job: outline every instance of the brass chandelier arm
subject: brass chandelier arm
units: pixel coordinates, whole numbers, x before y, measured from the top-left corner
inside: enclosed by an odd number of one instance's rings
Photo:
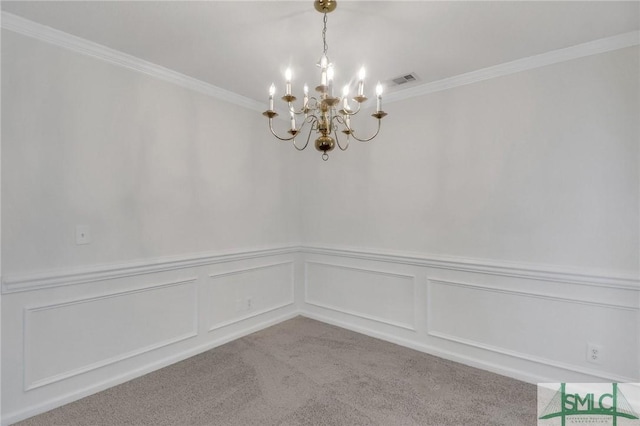
[[[344,115],[354,116],[359,113],[361,108],[361,104],[359,102],[356,109],[357,110],[350,110],[352,109],[346,110],[344,108],[340,110],[340,113]]]
[[[343,131],[347,134],[346,144],[344,147],[341,145],[340,140],[338,134],[338,126],[336,125],[333,126],[335,139],[337,145],[341,151],[345,151],[348,149],[349,145],[349,137],[352,132],[350,128],[346,125],[346,121],[342,117],[338,116],[334,116],[332,120],[334,120],[338,123],[343,124],[348,131]]]
[[[295,147],[295,138],[302,130],[307,122],[310,123],[316,118],[312,116],[310,117],[306,117],[298,128],[289,130],[292,136],[287,138],[280,137],[275,131],[272,124],[273,119],[271,116],[269,119],[269,128],[273,136],[282,141],[293,141]],[[314,129],[312,124],[310,131]],[[308,140],[305,146],[306,147],[308,143]]]
[[[294,106],[292,102],[288,102],[289,107],[289,111],[292,112],[297,115],[306,114],[310,112],[312,112],[318,108],[318,103],[319,105],[318,99],[315,97],[310,97],[307,102],[307,104],[306,109],[304,105],[303,105],[299,111],[296,111]]]
[[[313,96],[311,98],[310,96],[308,103],[307,102],[307,107],[309,110],[310,113],[319,109],[320,101],[317,97]]]
[[[274,130],[272,124],[273,119],[271,118],[269,118],[269,128],[273,136],[282,141],[290,141],[294,139],[295,138],[295,134],[288,138],[283,138],[277,135]]]
[[[302,108],[298,111],[295,110],[295,105],[294,107],[293,103],[289,103],[289,112],[291,112],[297,115],[305,114],[306,112],[304,107],[300,107]]]
[[[366,142],[370,141],[375,138],[378,134],[380,130],[381,126],[381,121],[382,120],[378,119],[378,124],[376,132],[371,137],[362,139],[358,138],[355,134],[356,133],[352,131],[351,136],[353,136],[353,138],[360,142]]]
[[[312,125],[309,130],[308,136],[306,141],[303,147],[299,148],[296,144],[295,137],[293,140],[293,146],[299,151],[303,151],[308,145],[310,140],[311,134],[314,129],[314,126]]]
[[[344,147],[341,145],[337,130],[338,129],[334,129],[334,134],[337,146],[338,146],[341,151],[345,151],[348,149],[349,145],[349,134],[347,134],[346,144]]]

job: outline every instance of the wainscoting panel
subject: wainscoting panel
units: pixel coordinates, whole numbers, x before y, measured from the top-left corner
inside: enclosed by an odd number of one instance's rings
[[[625,349],[636,341],[631,328],[637,318],[637,309],[594,302],[589,302],[527,292],[513,291],[473,284],[433,280],[429,281],[427,302],[428,321],[428,335],[523,359],[580,371],[594,370],[603,365],[607,365],[610,372],[621,377],[635,368],[637,361],[633,351]],[[603,348],[601,362],[597,364],[589,363],[586,356],[587,343],[597,344]]]
[[[297,312],[294,302],[294,277],[303,269],[297,266],[297,247],[275,247],[241,252],[209,253],[141,261],[128,264],[98,265],[81,269],[38,271],[26,275],[3,278],[2,319],[2,425],[8,425],[143,375],[295,316]]]
[[[637,382],[640,378],[638,355],[640,328],[640,285],[634,276],[554,269],[543,265],[517,265],[475,260],[427,257],[347,249],[282,247],[272,249],[168,259],[70,271],[38,272],[4,281],[2,307],[3,425],[10,424],[134,378],[300,314],[455,361],[531,382],[589,382],[602,381]],[[586,361],[586,342],[603,347],[601,364]]]
[[[603,381],[632,382],[640,380],[638,349],[640,345],[640,287],[637,277],[631,273],[581,270],[552,266],[410,254],[363,251],[349,248],[303,247],[306,275],[305,302],[302,306],[303,315],[452,360],[531,382],[576,382]],[[602,348],[601,359],[596,363],[587,360],[587,344],[593,344]],[[390,327],[390,324],[413,331]]]
[[[314,261],[306,261],[305,300],[307,304],[351,315],[410,330],[415,330],[415,314],[414,305],[416,293],[415,277],[409,274],[405,275],[360,267],[345,266],[329,263]]]
[[[65,379],[164,346],[192,337],[197,336],[197,305],[195,277],[178,282],[158,285],[148,288],[42,306],[26,308],[24,313],[25,377],[25,390],[29,390]]]
[[[277,263],[210,275],[207,294],[209,319],[208,324],[208,330],[212,331],[249,318],[294,304],[294,264],[291,260],[286,262]]]

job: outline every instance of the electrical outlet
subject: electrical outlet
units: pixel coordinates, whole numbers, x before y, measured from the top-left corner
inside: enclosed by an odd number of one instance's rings
[[[588,362],[596,364],[601,364],[603,359],[604,352],[603,351],[603,346],[591,343],[587,343],[587,351],[586,356]]]

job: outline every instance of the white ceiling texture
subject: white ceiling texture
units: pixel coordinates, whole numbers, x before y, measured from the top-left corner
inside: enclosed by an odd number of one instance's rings
[[[385,82],[407,73],[415,73],[420,80],[410,84],[416,87],[428,83],[539,54],[638,30],[640,26],[640,2],[554,1],[525,2],[513,1],[338,1],[338,8],[328,15],[328,56],[335,65],[337,86],[355,79],[361,66],[367,69],[367,94],[371,97],[375,81]],[[269,85],[275,82],[280,94],[283,89],[284,71],[289,65],[293,71],[294,94],[300,95],[305,81],[311,88],[318,84],[319,72],[315,65],[322,52],[322,15],[313,9],[313,0],[283,1],[2,1],[2,10],[131,55],[260,102],[265,102]],[[405,85],[385,89],[389,92],[409,87]]]

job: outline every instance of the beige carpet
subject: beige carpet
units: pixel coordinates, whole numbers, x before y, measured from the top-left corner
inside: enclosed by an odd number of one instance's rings
[[[306,318],[298,317],[139,378],[19,423],[23,425],[373,425],[510,425],[536,425],[536,386],[462,365]]]

